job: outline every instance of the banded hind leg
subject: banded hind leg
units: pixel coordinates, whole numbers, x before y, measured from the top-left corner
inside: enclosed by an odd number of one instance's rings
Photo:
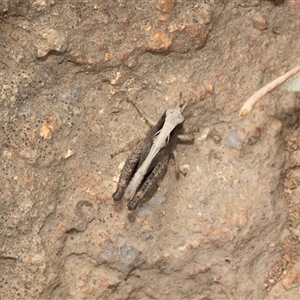
[[[118,184],[117,189],[112,196],[115,202],[116,201],[120,201],[122,198],[125,190],[132,177],[132,176],[135,171],[137,166],[140,159],[141,153],[143,149],[143,145],[141,142],[131,153],[126,160],[125,164],[121,172]]]
[[[155,186],[159,180],[163,175],[166,169],[168,164],[169,156],[165,156],[155,167],[152,171],[148,176],[147,178],[140,188],[134,196],[132,200],[127,205],[129,210],[135,210],[140,201],[145,197],[147,193],[151,191]]]

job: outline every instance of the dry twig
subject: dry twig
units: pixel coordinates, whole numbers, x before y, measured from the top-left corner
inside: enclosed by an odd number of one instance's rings
[[[280,85],[282,84],[291,77],[300,72],[300,66],[297,67],[289,71],[283,75],[277,78],[266,85],[253,94],[245,103],[239,113],[239,116],[243,117],[249,114],[253,108],[256,103],[264,96]]]

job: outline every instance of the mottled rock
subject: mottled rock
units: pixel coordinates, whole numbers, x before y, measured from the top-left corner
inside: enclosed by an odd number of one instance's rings
[[[284,181],[284,186],[289,189],[295,189],[300,183],[300,168],[295,168],[297,169],[292,169],[288,171],[287,175]]]
[[[291,270],[289,270],[287,274],[282,281],[282,283],[285,289],[292,289],[300,286],[300,262],[297,262],[293,267]]]
[[[112,267],[125,274],[129,274],[133,269],[137,268],[146,262],[143,253],[137,250],[135,247],[126,245],[126,240],[124,236],[120,234],[115,234],[111,240],[105,240],[102,244],[103,251],[99,257],[99,263],[106,263]]]
[[[59,52],[64,52],[67,48],[67,41],[64,33],[62,30],[58,30],[54,29],[50,28],[52,29],[46,29],[41,32],[40,31],[40,36],[44,39],[35,43],[35,47],[37,48],[37,54],[36,52],[37,57],[43,57],[45,56],[52,50]]]

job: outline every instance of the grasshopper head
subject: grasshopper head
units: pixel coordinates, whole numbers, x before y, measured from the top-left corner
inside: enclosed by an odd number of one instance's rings
[[[165,124],[169,124],[170,126],[170,127],[174,128],[178,125],[184,122],[184,117],[182,113],[183,110],[182,109],[179,105],[178,107],[174,108],[167,109],[166,111],[166,115]]]

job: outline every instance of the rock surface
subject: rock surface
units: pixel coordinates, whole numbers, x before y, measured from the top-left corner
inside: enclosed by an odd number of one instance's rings
[[[246,119],[239,119],[238,111],[246,99],[266,83],[299,64],[300,53],[299,40],[300,13],[294,2],[248,1],[136,1],[131,0],[107,1],[12,1],[0,0],[0,30],[1,34],[0,61],[1,183],[0,238],[1,299],[290,299],[299,299],[300,224],[299,161],[300,137],[299,94],[276,92],[266,96]],[[134,100],[151,118],[157,120],[167,107],[176,106],[180,93],[191,102],[186,111],[185,131],[194,133],[195,144],[179,144],[177,159],[185,176],[176,179],[175,166],[170,162],[167,172],[151,199],[143,203],[133,212],[128,211],[125,201],[113,203],[111,196],[115,189],[121,165],[125,160],[135,139],[142,137],[148,128],[129,102]]]

